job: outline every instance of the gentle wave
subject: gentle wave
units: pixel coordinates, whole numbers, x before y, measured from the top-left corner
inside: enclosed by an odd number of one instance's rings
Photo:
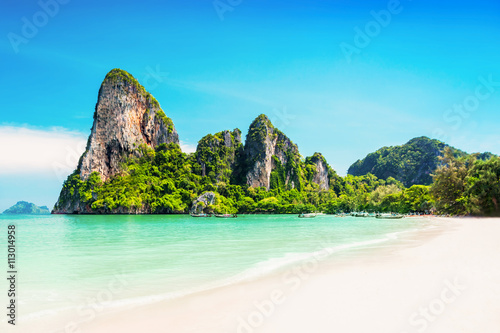
[[[400,234],[417,231],[419,229],[412,229],[403,231],[388,233],[381,238],[344,244],[322,248],[312,252],[296,253],[287,253],[280,257],[272,258],[258,263],[242,272],[226,278],[199,286],[181,291],[116,300],[99,303],[107,311],[118,310],[122,308],[133,306],[142,306],[177,299],[191,295],[254,280],[268,275],[288,267],[292,267],[297,264],[304,263],[310,260],[320,261],[325,260],[335,253],[352,249],[366,247],[397,239]],[[77,307],[72,306],[60,308],[40,311],[23,316],[23,320],[29,321],[49,316],[55,316],[63,312],[76,311]]]

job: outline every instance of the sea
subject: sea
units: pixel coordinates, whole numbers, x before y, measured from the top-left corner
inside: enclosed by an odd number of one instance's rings
[[[2,271],[8,278],[8,226],[15,226],[15,255],[17,320],[26,322],[58,315],[63,312],[84,320],[99,311],[110,311],[184,297],[208,290],[260,278],[320,257],[324,260],[373,252],[378,248],[411,239],[411,235],[418,231],[436,227],[435,220],[416,217],[392,220],[321,215],[314,218],[299,218],[295,215],[240,215],[236,218],[198,218],[185,215],[76,215],[17,216],[0,215],[0,246]],[[0,302],[8,306],[8,281],[3,277],[0,286]],[[2,314],[0,325],[9,318]]]

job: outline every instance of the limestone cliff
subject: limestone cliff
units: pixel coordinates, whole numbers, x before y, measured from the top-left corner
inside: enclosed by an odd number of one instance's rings
[[[208,176],[215,182],[223,181],[229,183],[234,168],[242,152],[243,146],[241,142],[241,132],[238,128],[232,131],[227,130],[213,134],[206,135],[198,143],[196,151],[196,159],[201,167],[201,176]]]
[[[204,213],[207,208],[215,204],[216,198],[216,194],[213,192],[207,192],[201,195],[193,201],[191,208],[189,212],[191,214],[199,214]]]
[[[280,131],[272,125],[271,121],[264,115],[260,115],[254,120],[250,126],[245,143],[244,154],[245,165],[244,172],[246,184],[252,187],[264,187],[268,189],[281,186],[292,188],[296,187],[299,183],[300,174],[300,157],[297,145],[296,145]]]
[[[178,135],[171,119],[166,116],[156,99],[130,74],[120,69],[113,69],[106,76],[100,88],[94,115],[94,121],[84,154],[80,158],[76,172],[82,180],[88,180],[90,175],[95,172],[99,174],[103,182],[121,171],[121,165],[128,156],[140,154],[138,148],[143,145],[153,148],[163,143],[179,143]],[[53,213],[78,213],[91,212],[90,208],[83,204],[78,191],[70,191],[64,186],[54,209]]]
[[[171,119],[167,117],[154,97],[143,88],[131,74],[119,69],[114,69],[107,74],[100,88],[94,117],[94,121],[88,142],[86,151],[83,155],[78,166],[79,173],[82,179],[87,179],[90,174],[95,171],[99,172],[103,181],[120,171],[120,165],[126,156],[141,145],[145,144],[153,148],[162,143],[179,143],[178,135]]]
[[[325,157],[320,153],[316,153],[312,156],[307,158],[305,162],[306,166],[312,166],[310,181],[318,185],[321,190],[329,190],[330,188],[329,184],[330,180],[329,178],[330,168],[326,161]]]

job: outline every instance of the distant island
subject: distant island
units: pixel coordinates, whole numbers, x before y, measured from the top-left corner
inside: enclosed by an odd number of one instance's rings
[[[299,148],[262,113],[250,125],[244,142],[238,128],[207,135],[200,140],[194,153],[186,154],[181,151],[179,137],[172,120],[166,116],[159,103],[132,75],[120,69],[113,69],[106,76],[99,90],[93,123],[86,150],[81,157],[76,170],[66,180],[52,212],[58,214],[112,214],[289,213],[317,212],[336,213],[357,211],[467,215],[500,215],[500,158],[490,153],[469,154],[439,141],[424,137],[414,138],[402,146],[384,147],[356,162],[349,168],[347,177],[341,177],[331,168],[322,154],[318,152],[304,158],[299,152]]]
[[[32,203],[31,203],[24,201],[19,201],[14,205],[3,212],[3,214],[18,215],[24,214],[31,215],[43,215],[50,214],[50,210],[45,206],[40,206],[40,207]]]

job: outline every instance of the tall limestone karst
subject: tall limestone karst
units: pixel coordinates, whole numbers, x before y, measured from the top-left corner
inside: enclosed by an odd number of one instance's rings
[[[201,168],[201,176],[209,176],[213,182],[221,182],[229,183],[231,179],[233,171],[243,152],[243,146],[241,140],[241,132],[238,128],[232,131],[226,130],[213,135],[209,134],[202,138],[198,143],[196,151],[196,159]]]
[[[88,141],[86,150],[80,158],[76,172],[82,181],[88,180],[92,173],[98,173],[102,181],[106,181],[115,174],[119,173],[121,164],[131,155],[140,153],[139,147],[144,145],[153,148],[163,143],[179,143],[178,135],[171,119],[166,116],[156,99],[130,74],[120,69],[113,69],[106,76],[100,88],[94,115],[94,121]],[[78,192],[64,187],[54,208],[53,213],[84,213],[92,211],[89,207],[83,203]]]
[[[291,205],[304,204],[307,200],[319,202],[317,194],[336,189],[336,175],[321,154],[317,153],[303,160],[296,145],[288,137],[275,127],[265,115],[258,116],[251,124],[243,146],[240,129],[228,130],[204,136],[199,142],[195,153],[186,154],[181,151],[178,136],[171,119],[166,116],[155,99],[129,73],[115,68],[106,75],[100,89],[94,115],[94,120],[86,150],[81,157],[76,170],[65,182],[52,213],[85,214],[163,214],[197,212],[202,208],[208,212],[248,212],[270,208],[265,206],[279,199],[289,202],[285,207],[289,211],[294,211]],[[203,201],[207,193],[213,193],[214,200]],[[263,190],[274,190],[268,199]],[[278,196],[290,190],[283,198]]]
[[[305,161],[305,165],[307,174],[308,175],[307,180],[318,185],[320,190],[330,190],[330,181],[331,175],[334,171],[330,167],[321,153],[314,153],[312,157],[307,157]]]
[[[261,114],[251,124],[245,141],[243,168],[244,180],[249,187],[264,187],[267,189],[280,187],[291,188],[300,188],[302,183],[303,175],[300,166],[301,162],[298,147],[286,136],[273,125],[266,115]]]
[[[145,144],[153,148],[162,143],[179,143],[178,135],[171,119],[166,116],[156,99],[144,89],[132,75],[120,69],[114,69],[107,74],[100,88],[94,117],[94,121],[88,142],[86,151],[83,155],[78,167],[82,179],[87,179],[90,174],[95,171],[100,172],[102,180],[106,180],[120,170],[120,164],[125,156],[139,146]]]

